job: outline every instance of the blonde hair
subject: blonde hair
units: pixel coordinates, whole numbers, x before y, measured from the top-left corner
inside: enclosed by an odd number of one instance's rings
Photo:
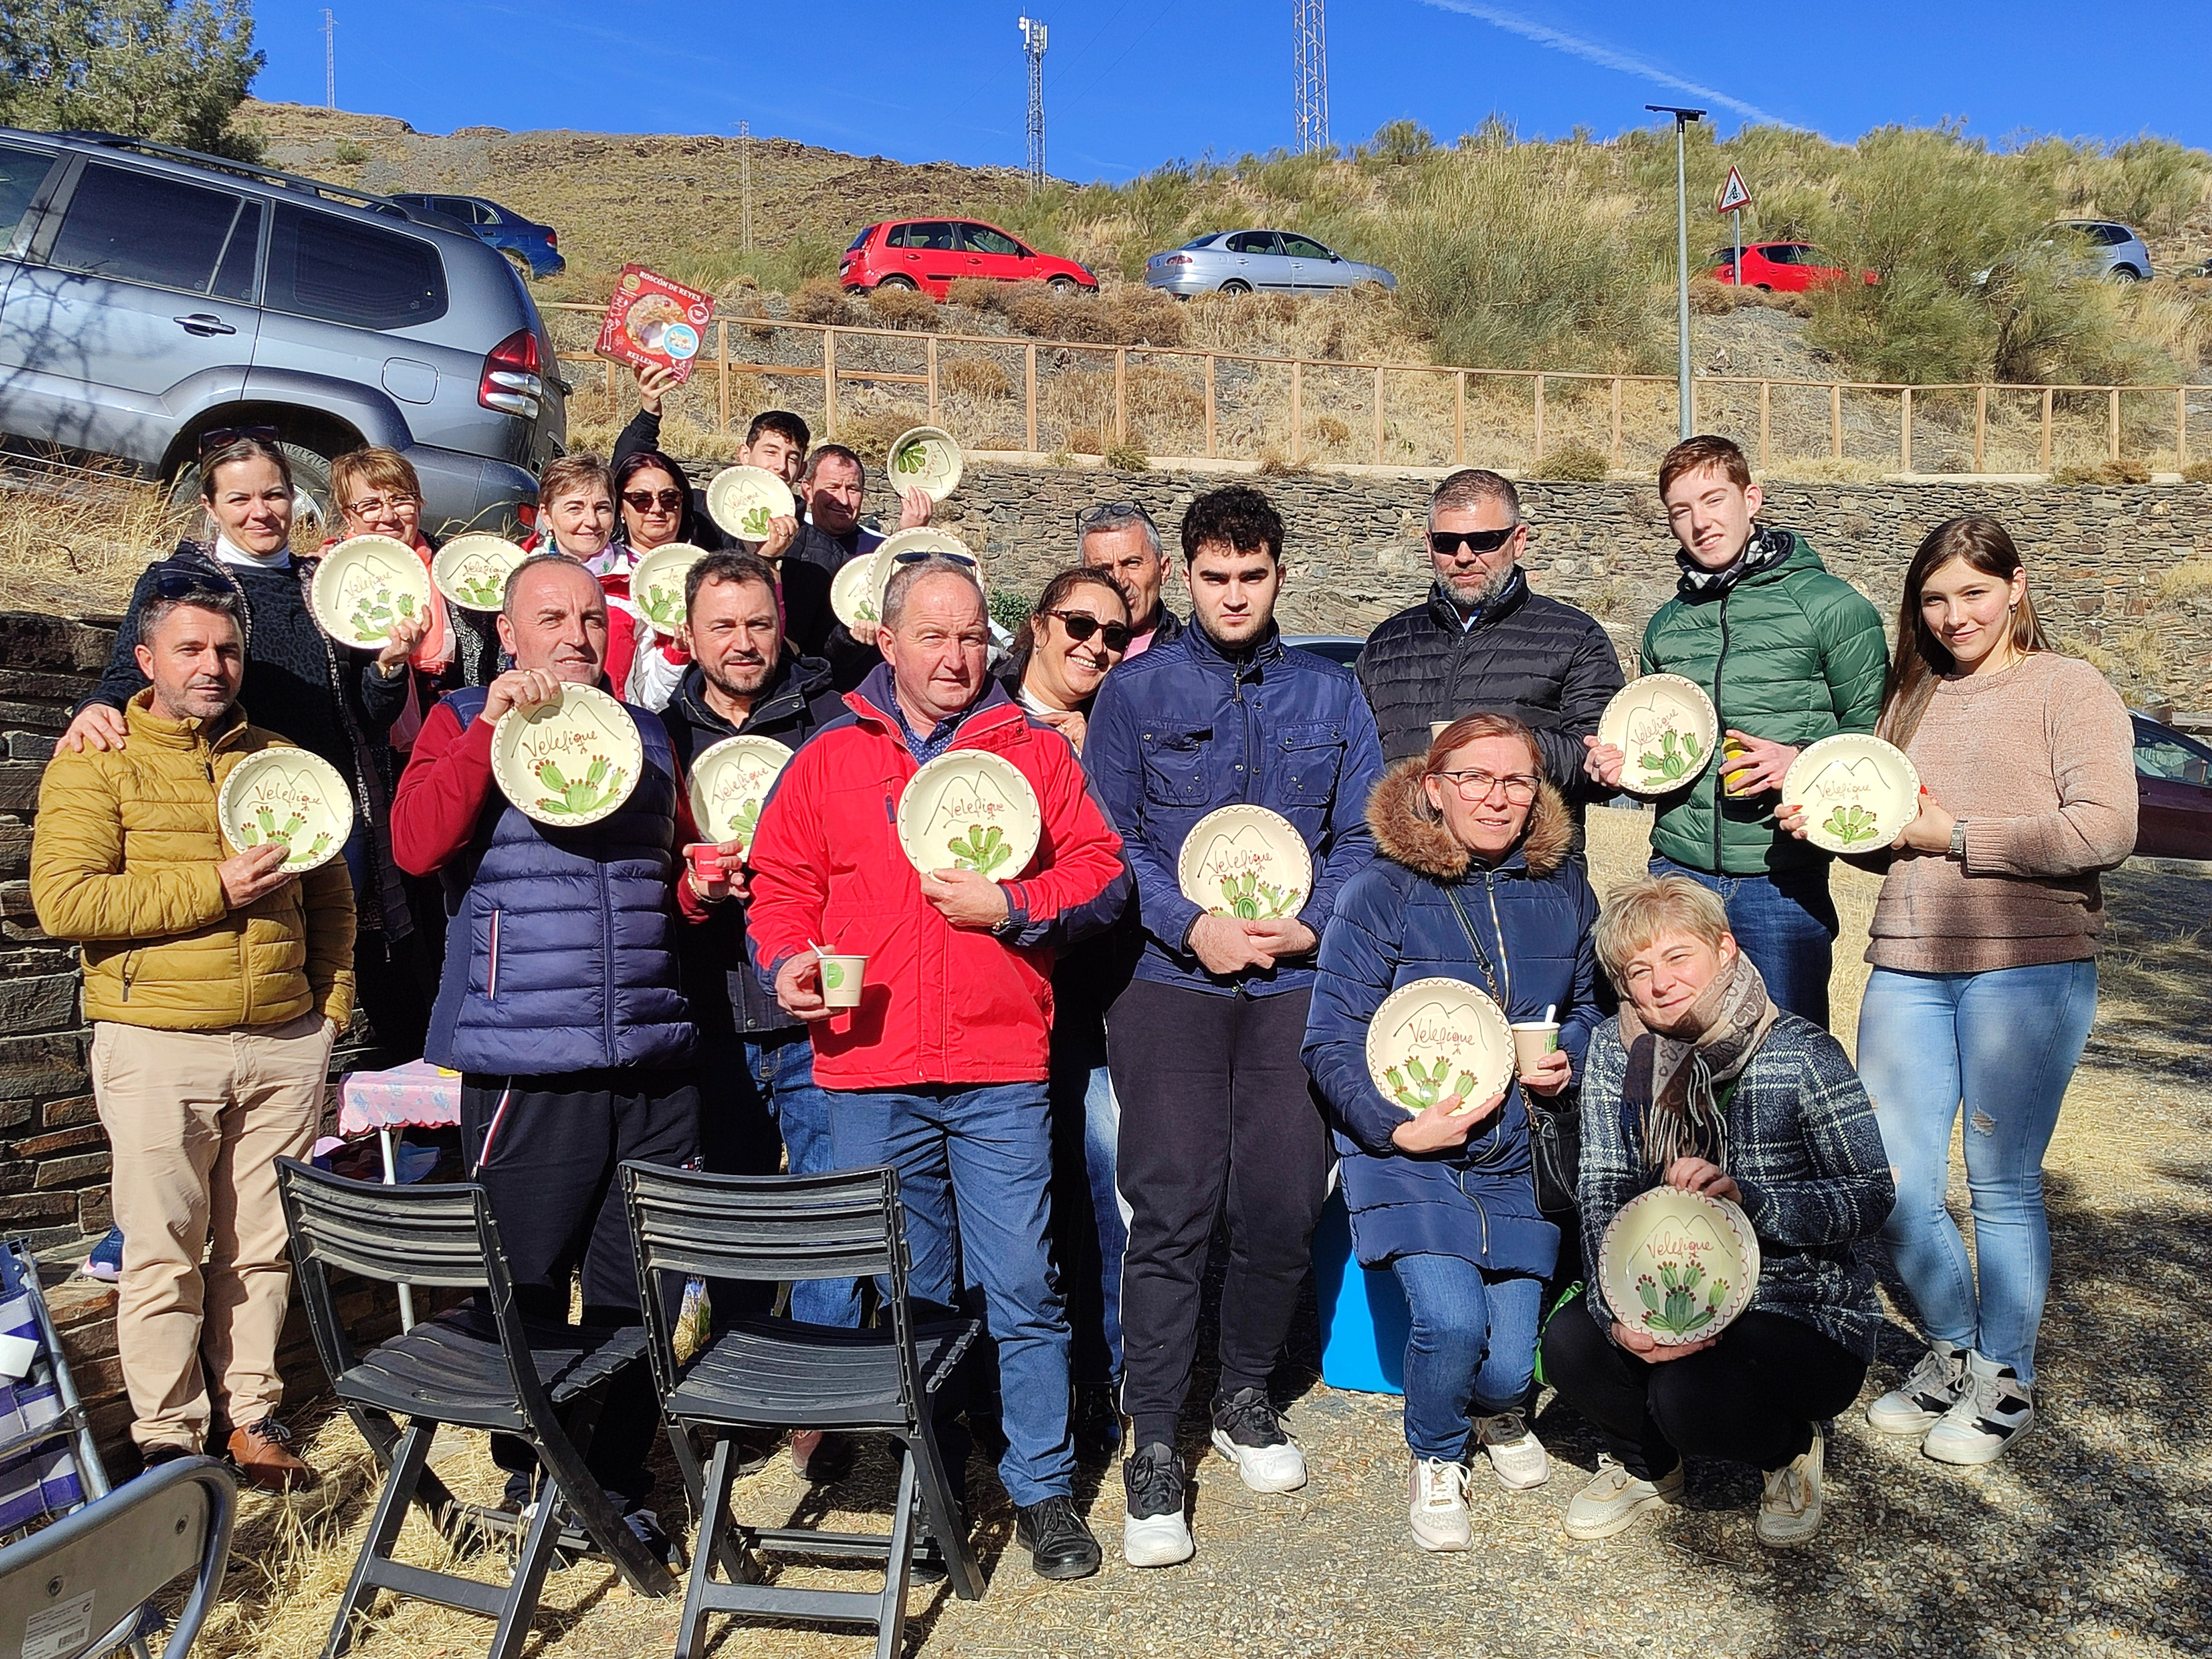
[[[1593,933],[1594,946],[1613,984],[1625,994],[1627,966],[1637,955],[1669,934],[1686,933],[1716,949],[1731,931],[1724,906],[1718,896],[1687,875],[1646,876],[1621,884],[1608,894]]]
[[[367,486],[421,498],[422,493],[418,474],[411,463],[398,452],[388,447],[370,446],[353,450],[335,459],[331,465],[331,495],[342,507],[356,486]]]

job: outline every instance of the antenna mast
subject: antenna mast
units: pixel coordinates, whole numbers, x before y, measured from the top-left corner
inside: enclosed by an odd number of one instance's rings
[[[738,125],[740,141],[741,183],[743,205],[743,251],[749,253],[754,251],[752,194],[750,163],[750,140],[749,122],[741,121]]]
[[[1296,147],[1301,153],[1328,148],[1329,137],[1323,0],[1292,0],[1296,70]]]
[[[324,21],[323,31],[325,36],[325,107],[334,110],[337,107],[335,92],[334,15],[330,9],[324,9],[322,14]]]
[[[1042,62],[1047,46],[1047,27],[1044,22],[1023,16],[1018,19],[1028,67],[1027,167],[1032,187],[1041,187],[1045,181],[1045,136],[1042,76]]]

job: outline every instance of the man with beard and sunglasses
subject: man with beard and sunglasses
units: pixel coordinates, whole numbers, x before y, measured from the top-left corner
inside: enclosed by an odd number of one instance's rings
[[[1586,612],[1534,592],[1518,562],[1529,535],[1514,483],[1492,471],[1462,468],[1440,482],[1431,501],[1425,541],[1435,580],[1425,600],[1387,619],[1370,635],[1356,668],[1389,763],[1426,751],[1433,725],[1481,711],[1507,714],[1527,724],[1537,736],[1546,775],[1577,805],[1604,793],[1584,771],[1585,737],[1595,732],[1606,704],[1624,684],[1619,657],[1602,626]]]

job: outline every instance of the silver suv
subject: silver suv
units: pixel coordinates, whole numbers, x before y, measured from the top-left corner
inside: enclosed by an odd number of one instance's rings
[[[203,438],[228,429],[273,428],[293,459],[305,513],[332,523],[328,460],[362,444],[388,445],[413,462],[425,489],[423,526],[434,533],[511,526],[544,465],[564,447],[566,387],[556,376],[552,338],[518,276],[496,249],[380,198],[257,167],[106,135],[33,133],[0,128],[0,441],[113,459],[167,483],[179,499],[196,494]]]

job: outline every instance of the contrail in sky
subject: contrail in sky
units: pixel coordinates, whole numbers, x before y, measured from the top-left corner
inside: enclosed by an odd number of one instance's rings
[[[1759,123],[1790,126],[1796,125],[1756,106],[1678,76],[1634,56],[1476,0],[1421,0],[1432,8],[1472,17],[1545,46],[1608,69],[1644,78],[1657,85],[1696,97]]]

